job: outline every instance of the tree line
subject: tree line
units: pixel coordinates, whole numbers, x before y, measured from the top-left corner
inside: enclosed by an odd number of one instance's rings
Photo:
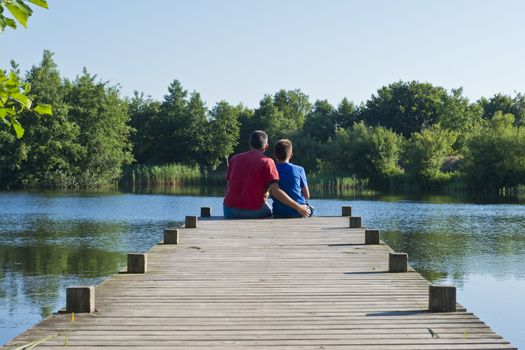
[[[75,188],[98,187],[117,182],[121,178],[123,169],[131,165],[157,166],[177,163],[200,168],[203,173],[223,170],[230,155],[247,149],[248,134],[255,129],[266,130],[273,142],[281,138],[290,138],[294,144],[294,162],[305,167],[308,173],[329,177],[353,177],[367,180],[372,187],[384,188],[394,184],[411,184],[431,188],[458,182],[472,189],[496,190],[525,185],[525,96],[519,93],[514,96],[499,94],[470,103],[460,88],[449,90],[428,83],[399,81],[382,87],[365,102],[357,105],[345,98],[336,107],[326,100],[311,101],[301,90],[284,90],[265,95],[255,109],[220,101],[209,109],[197,91],[189,92],[175,79],[161,102],[137,93],[131,98],[122,99],[117,88],[84,70],[75,80],[64,79],[60,74],[50,52],[45,50],[41,63],[32,67],[25,75],[24,81],[30,84],[34,102],[52,106],[54,116],[42,115],[26,109],[18,118],[27,131],[21,140],[8,129],[0,129],[0,186],[5,187],[34,187]]]

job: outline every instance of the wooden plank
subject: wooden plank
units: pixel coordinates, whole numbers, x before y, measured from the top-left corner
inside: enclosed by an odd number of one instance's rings
[[[197,228],[177,229],[181,238],[179,245],[160,244],[148,251],[148,270],[146,274],[126,274],[114,275],[96,288],[97,312],[78,315],[73,323],[69,314],[54,314],[6,344],[5,348],[15,348],[46,336],[56,335],[38,347],[45,348],[63,347],[67,337],[67,348],[89,349],[102,347],[118,349],[131,347],[148,349],[187,348],[225,349],[282,348],[307,349],[333,348],[356,349],[507,349],[514,348],[474,315],[457,303],[457,313],[428,313],[428,297],[429,283],[410,267],[404,273],[389,273],[389,253],[393,251],[381,241],[379,245],[365,245],[364,229],[348,227],[348,217],[319,217],[306,219],[260,220],[199,220]]]

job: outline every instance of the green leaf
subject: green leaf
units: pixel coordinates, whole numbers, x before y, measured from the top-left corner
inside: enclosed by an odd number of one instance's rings
[[[9,78],[10,83],[16,83],[17,85],[19,84],[18,77],[14,71],[10,71]]]
[[[15,131],[17,138],[19,139],[23,136],[25,131],[21,125],[17,120],[14,120],[12,124],[13,127]]]
[[[31,108],[32,101],[26,96],[24,94],[18,93],[14,93],[16,94],[11,94],[11,98],[17,101],[25,107],[29,109],[30,108]]]
[[[8,115],[14,116],[15,114],[16,116],[16,113],[14,109],[12,108],[3,108],[5,109],[5,113]]]
[[[39,104],[33,109],[34,111],[35,112],[42,115],[51,115],[53,114],[51,105],[47,104]]]
[[[17,27],[16,23],[13,19],[9,18],[5,18],[5,20],[4,20],[6,25],[14,29],[18,28]]]
[[[3,31],[7,24],[6,25],[5,17],[1,15],[0,16],[0,34]]]
[[[28,6],[24,4],[20,1],[15,1],[11,3],[6,3],[5,6],[11,13],[20,24],[26,28],[27,28],[27,21],[30,16],[31,16],[32,12],[32,11]]]
[[[43,0],[28,0],[29,2],[41,7],[48,9],[48,6],[47,1]]]
[[[0,108],[0,117],[3,121],[4,120],[8,113],[8,108]]]

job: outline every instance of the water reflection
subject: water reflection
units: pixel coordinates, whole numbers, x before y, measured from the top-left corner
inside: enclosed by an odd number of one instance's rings
[[[68,244],[69,237],[61,244],[57,235],[54,235],[48,244],[40,233],[33,243],[27,237],[23,241],[23,245],[14,245],[4,242],[0,245],[0,298],[2,306],[0,310],[0,329],[2,329],[2,343],[62,307],[64,298],[63,294],[67,286],[75,284],[97,284],[101,282],[103,276],[107,276],[115,272],[117,268],[125,262],[125,255],[119,252],[113,252],[100,248],[94,248],[83,242],[73,245]]]
[[[525,204],[525,196],[522,195],[506,196],[495,194],[464,192],[445,192],[441,194],[420,192],[383,193],[369,190],[343,189],[329,189],[315,186],[311,189],[311,193],[314,198],[325,199],[362,200],[370,200],[390,202],[396,202],[409,201],[422,202],[436,204],[466,203],[485,204]]]

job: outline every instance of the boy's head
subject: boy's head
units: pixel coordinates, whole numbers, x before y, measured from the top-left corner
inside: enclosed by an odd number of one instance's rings
[[[292,154],[292,143],[290,140],[286,139],[282,139],[278,141],[277,141],[274,146],[274,154],[277,160],[282,161],[287,161],[291,158]]]

